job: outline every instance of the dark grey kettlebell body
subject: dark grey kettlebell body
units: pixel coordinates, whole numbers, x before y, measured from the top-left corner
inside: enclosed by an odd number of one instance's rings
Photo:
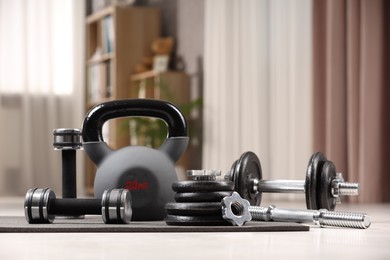
[[[101,197],[104,190],[112,188],[126,188],[132,193],[133,220],[163,220],[166,214],[164,208],[166,203],[174,201],[174,193],[171,186],[178,179],[175,170],[175,163],[185,151],[188,141],[186,123],[184,118],[178,109],[171,104],[163,101],[142,99],[131,99],[106,102],[91,110],[84,121],[83,128],[83,146],[87,154],[97,166],[97,170],[94,185],[95,197]],[[168,124],[168,136],[162,146],[158,149],[141,146],[129,146],[114,151],[102,140],[101,127],[106,120],[123,116],[145,116],[161,118]]]

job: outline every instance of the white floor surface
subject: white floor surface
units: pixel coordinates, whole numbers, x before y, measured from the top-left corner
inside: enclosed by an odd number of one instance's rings
[[[322,228],[311,225],[310,232],[274,232],[252,233],[4,233],[0,234],[0,259],[38,259],[43,260],[50,259],[110,259],[114,260],[131,259],[235,259],[267,259],[271,260],[284,259],[347,259],[351,260],[362,259],[390,259],[390,204],[375,204],[371,205],[351,204],[343,204],[338,206],[337,210],[368,213],[372,221],[371,227],[365,230],[341,228]],[[23,198],[0,198],[0,216],[23,216]],[[282,202],[275,205],[291,208],[304,207],[304,203],[292,203]]]

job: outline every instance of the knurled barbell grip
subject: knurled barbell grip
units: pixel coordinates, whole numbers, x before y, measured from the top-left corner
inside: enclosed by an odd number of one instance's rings
[[[75,199],[67,198],[59,199],[49,199],[49,203],[48,210],[49,214],[58,215],[98,215],[102,213],[102,203],[101,199]]]

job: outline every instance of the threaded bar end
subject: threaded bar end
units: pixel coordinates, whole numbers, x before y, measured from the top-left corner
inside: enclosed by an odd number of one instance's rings
[[[339,183],[339,195],[342,196],[357,196],[359,193],[359,183],[351,183],[341,182],[343,183]]]
[[[252,220],[268,221],[270,220],[267,214],[268,210],[268,208],[266,207],[253,206],[249,206],[248,210],[252,217]]]
[[[319,218],[320,225],[323,226],[333,226],[340,227],[355,228],[364,229],[368,228],[371,224],[371,220],[367,214],[359,213],[337,212],[331,212],[327,211],[325,212],[321,212],[321,214]]]

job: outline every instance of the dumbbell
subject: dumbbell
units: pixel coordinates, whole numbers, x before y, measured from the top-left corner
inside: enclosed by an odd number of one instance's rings
[[[260,161],[256,154],[252,152],[245,152],[238,160],[234,162],[230,170],[224,177],[230,180],[234,183],[234,189],[245,199],[249,201],[251,205],[260,205],[262,193],[305,193],[307,209],[317,210],[321,209],[334,210],[337,203],[340,203],[340,196],[345,196],[358,195],[359,183],[350,183],[344,182],[341,173],[337,173],[334,164],[330,161],[320,152],[314,153],[311,157],[309,161],[306,173],[306,178],[304,181],[296,180],[262,180],[262,171]]]
[[[82,147],[81,140],[81,131],[78,129],[64,128],[54,129],[53,133],[54,139],[53,146],[55,150],[61,150],[62,154],[62,198],[77,198],[76,172],[76,151]]]
[[[334,211],[330,212],[325,209],[317,210],[296,210],[277,208],[272,205],[268,207],[250,206],[250,202],[240,197],[240,196],[237,192],[233,192],[232,195],[224,198],[221,203],[222,205],[221,209],[223,218],[235,226],[241,226],[250,220],[265,221],[291,222],[300,223],[312,223],[324,227],[329,226],[367,229],[371,224],[370,217],[364,213],[342,212]]]
[[[131,199],[131,195],[129,191],[125,189],[116,189],[106,190],[103,192],[102,199],[83,199],[67,198],[57,199],[55,193],[51,190],[47,188],[41,189],[36,188],[28,190],[26,194],[24,205],[24,211],[27,222],[31,224],[36,223],[52,223],[55,217],[55,216],[94,215],[101,215],[104,223],[109,224],[125,224],[130,222],[132,216]]]

